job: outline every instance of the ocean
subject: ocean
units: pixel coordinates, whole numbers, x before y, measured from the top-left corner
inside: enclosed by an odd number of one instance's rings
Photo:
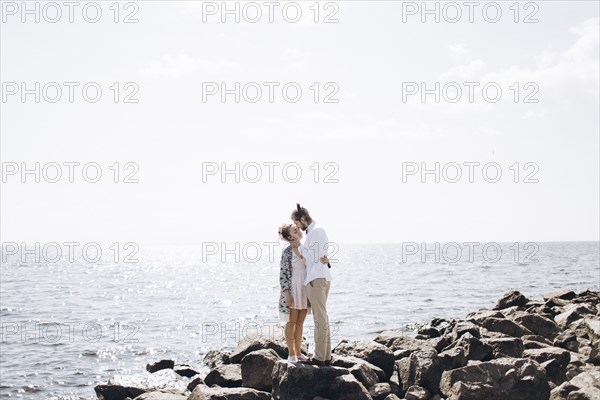
[[[247,255],[239,260],[227,253],[206,257],[206,248],[191,246],[140,247],[133,262],[116,262],[108,255],[97,262],[22,259],[20,255],[3,255],[0,280],[1,328],[0,397],[32,399],[95,399],[93,387],[115,375],[143,374],[146,363],[166,358],[201,368],[202,357],[209,349],[231,349],[243,335],[277,335],[280,330],[277,311],[280,248],[274,249],[274,257],[265,255],[256,261]],[[505,291],[517,289],[531,299],[540,299],[543,293],[559,289],[582,290],[600,290],[599,242],[546,242],[541,243],[463,244],[426,244],[340,245],[332,266],[333,279],[328,304],[333,344],[342,339],[371,339],[383,329],[402,329],[410,334],[415,326],[434,317],[459,318],[479,308],[491,308]],[[310,343],[312,322],[309,316],[305,333]]]

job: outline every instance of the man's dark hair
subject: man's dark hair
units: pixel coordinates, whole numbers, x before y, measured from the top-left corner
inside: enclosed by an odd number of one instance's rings
[[[310,224],[312,220],[308,211],[306,208],[300,206],[300,204],[297,204],[296,210],[293,211],[291,215],[292,220],[297,221],[295,220],[299,220],[303,217],[305,217],[306,222]]]

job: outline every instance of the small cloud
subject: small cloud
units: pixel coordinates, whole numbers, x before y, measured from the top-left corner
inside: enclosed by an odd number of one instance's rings
[[[482,60],[478,59],[473,60],[467,64],[457,66],[441,74],[440,77],[441,79],[452,78],[463,78],[467,79],[472,78],[483,70],[485,64]]]
[[[464,43],[457,43],[455,44],[451,44],[447,46],[448,52],[449,50],[450,55],[456,56],[465,54],[469,52],[469,50]]]

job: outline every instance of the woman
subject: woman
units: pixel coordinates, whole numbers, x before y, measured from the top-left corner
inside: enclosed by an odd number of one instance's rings
[[[306,275],[306,263],[304,258],[300,253],[298,249],[288,245],[283,251],[280,266],[280,282],[281,290],[279,304],[279,308],[280,316],[285,325],[284,333],[288,348],[288,362],[293,363],[309,360],[306,356],[301,353],[303,327],[305,319],[310,310],[310,304],[307,298],[306,288],[304,282]],[[287,242],[291,240],[301,240],[303,236],[302,232],[294,224],[284,225],[279,228],[279,234],[280,238]],[[325,264],[329,262],[328,258],[324,257],[320,260]]]

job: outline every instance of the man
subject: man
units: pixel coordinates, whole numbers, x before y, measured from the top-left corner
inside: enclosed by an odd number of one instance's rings
[[[291,242],[292,247],[299,248],[301,254],[306,260],[307,277],[304,283],[307,287],[307,296],[311,305],[314,321],[314,327],[315,347],[314,356],[305,363],[323,366],[331,364],[331,344],[329,322],[326,305],[332,277],[330,271],[329,266],[322,263],[321,258],[327,256],[328,239],[324,230],[316,225],[305,208],[297,204],[296,210],[292,213],[291,218],[297,227],[305,231],[306,237],[304,245],[300,245],[299,239]]]

